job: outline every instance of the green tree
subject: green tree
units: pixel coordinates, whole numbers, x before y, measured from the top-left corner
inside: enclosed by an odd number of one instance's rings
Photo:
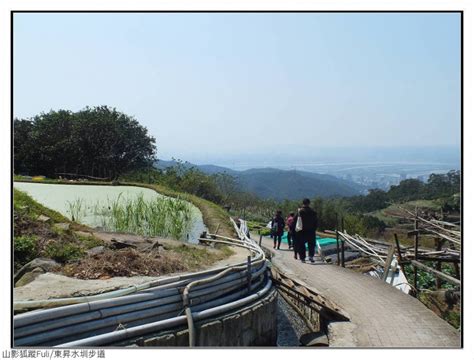
[[[52,111],[35,116],[31,121],[15,119],[14,126],[14,151],[15,171],[32,175],[40,174],[55,178],[60,173],[71,173],[82,175],[115,179],[121,174],[138,169],[149,167],[155,159],[156,147],[154,138],[148,135],[147,129],[139,124],[134,118],[106,106],[101,106],[93,108],[87,108],[75,113],[66,110]]]
[[[391,186],[390,190],[387,193],[389,199],[395,202],[403,202],[420,199],[423,199],[425,195],[425,187],[423,182],[417,179],[408,179],[400,182],[399,186]]]
[[[15,119],[13,127],[14,129],[14,172],[18,174],[25,174],[34,166],[33,149],[32,150],[33,143],[31,139],[33,127],[33,122],[26,120]]]

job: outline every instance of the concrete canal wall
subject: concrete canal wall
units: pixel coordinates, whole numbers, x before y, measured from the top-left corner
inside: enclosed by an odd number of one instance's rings
[[[276,346],[277,338],[277,292],[273,288],[266,297],[256,302],[234,312],[202,322],[196,323],[196,346],[223,347],[252,346]],[[185,327],[171,332],[163,333],[157,336],[137,341],[136,345],[140,346],[167,347],[189,347],[188,331]]]

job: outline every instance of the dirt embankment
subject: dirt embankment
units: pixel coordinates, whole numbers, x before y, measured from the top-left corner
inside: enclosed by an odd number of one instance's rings
[[[188,272],[234,264],[245,260],[248,254],[247,250],[219,245],[215,247],[189,244],[174,240],[155,237],[146,237],[128,234],[98,232],[83,225],[72,222],[60,214],[49,209],[36,202],[26,194],[15,189],[14,194],[15,221],[14,228],[15,252],[15,271],[19,270],[24,265],[37,258],[53,259],[58,264],[50,269],[38,267],[24,270],[15,281],[22,279],[15,290],[15,300],[36,299],[95,293],[148,281],[153,278],[170,274]],[[201,207],[208,228],[219,227],[219,234],[233,236],[226,212],[215,205],[202,200]]]
[[[15,218],[15,270],[37,257],[51,258],[63,264],[68,264],[67,271],[70,275],[80,277],[116,276],[120,275],[131,276],[138,274],[147,275],[151,274],[156,275],[173,271],[193,270],[200,265],[207,266],[210,262],[220,260],[230,255],[224,251],[208,254],[202,249],[196,249],[192,253],[188,247],[171,245],[147,249],[146,254],[134,245],[126,250],[107,243],[111,236],[120,237],[118,234],[110,235],[96,233],[90,228],[70,221],[62,215],[43,206],[24,193],[15,189],[14,194]],[[203,215],[203,219],[210,233],[217,232],[222,235],[231,236],[235,235],[227,213],[220,207],[210,202],[192,195],[179,193],[158,185],[152,185],[132,183],[122,184],[150,188],[165,195],[181,198],[191,202],[199,208]],[[111,266],[105,266],[102,272],[95,266],[85,264],[92,250],[94,259]],[[156,240],[144,238],[138,241],[136,237],[135,242],[144,242],[146,246]],[[123,260],[127,260],[124,265],[132,265],[124,269],[120,269],[124,264]],[[105,247],[99,251],[94,251],[96,247]],[[132,239],[134,235],[126,235],[127,239]],[[97,270],[98,274],[93,273],[93,269]],[[81,182],[81,184],[89,184],[89,182]],[[106,182],[101,185],[111,185]]]
[[[170,276],[174,274],[227,266],[245,261],[250,252],[242,248],[216,247],[187,244],[174,240],[159,238],[146,238],[139,236],[115,233],[91,232],[93,236],[104,241],[105,246],[125,246],[121,249],[105,250],[99,254],[89,255],[78,261],[69,263],[63,266],[60,272],[39,274],[34,281],[14,289],[14,301],[33,300],[92,295],[140,284],[155,280],[163,275]]]

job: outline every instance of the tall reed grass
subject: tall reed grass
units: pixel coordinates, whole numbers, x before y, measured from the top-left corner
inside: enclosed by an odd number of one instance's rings
[[[190,204],[183,200],[179,199],[158,197],[152,200],[145,200],[142,194],[134,199],[122,198],[120,194],[116,199],[107,201],[107,204],[96,204],[92,209],[93,216],[98,216],[104,230],[111,231],[124,232],[147,236],[157,236],[170,237],[181,240],[185,240],[192,226],[192,208]]]
[[[72,201],[67,201],[68,205],[68,209],[67,211],[70,215],[72,220],[77,222],[81,222],[82,218],[86,215],[86,210],[84,202],[84,200],[80,198],[77,198]]]

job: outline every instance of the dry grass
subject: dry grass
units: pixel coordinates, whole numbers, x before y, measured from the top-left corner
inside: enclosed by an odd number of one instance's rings
[[[194,246],[190,246],[183,244],[175,247],[165,247],[168,249],[163,249],[146,252],[141,252],[131,248],[116,250],[107,249],[101,254],[86,257],[76,262],[65,265],[62,271],[65,275],[81,279],[105,279],[118,276],[127,277],[142,275],[149,276],[160,276],[165,274],[188,271],[198,270],[212,264],[217,261],[229,256],[227,249],[217,250],[212,251]]]

